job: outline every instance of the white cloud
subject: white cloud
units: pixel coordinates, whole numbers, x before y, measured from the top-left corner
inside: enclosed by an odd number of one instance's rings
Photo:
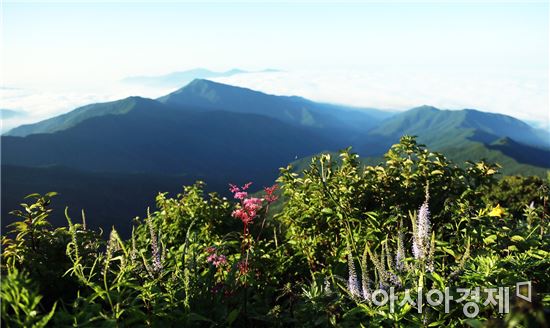
[[[343,71],[259,73],[213,79],[217,81],[281,95],[298,95],[314,100],[345,104],[363,107],[404,110],[424,104],[446,109],[456,109],[471,108],[489,112],[501,113],[543,125],[548,125],[549,118],[548,89],[548,79],[543,75],[539,76],[522,72],[520,79],[514,76],[504,76],[498,72],[492,73],[486,71],[482,74],[474,72],[459,72],[450,70],[445,72],[417,72],[381,68],[362,71]]]
[[[156,98],[166,94],[174,90],[136,86],[131,86],[120,83],[114,84],[107,84],[100,87],[93,87],[86,91],[74,89],[56,89],[45,90],[17,88],[0,88],[1,108],[19,111],[26,115],[19,116],[9,119],[2,119],[2,122],[0,131],[3,133],[19,125],[33,123],[58,115],[68,112],[78,107],[93,103],[104,102],[125,98],[131,96],[138,96]]]

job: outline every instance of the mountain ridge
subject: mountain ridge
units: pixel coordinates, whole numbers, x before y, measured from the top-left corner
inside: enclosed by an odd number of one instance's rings
[[[246,88],[238,87],[202,79],[196,79],[185,86],[167,95],[154,99],[133,96],[110,102],[91,104],[80,107],[74,110],[42,121],[17,127],[4,134],[6,136],[26,136],[37,133],[51,133],[72,127],[87,119],[108,114],[126,114],[135,101],[146,102],[148,106],[166,109],[193,110],[219,110],[262,115],[300,126],[313,127],[329,127],[341,134],[345,134],[341,125],[345,124],[357,131],[365,127],[370,128],[383,119],[394,114],[374,109],[366,109],[316,102],[297,96],[283,96],[273,95]]]
[[[167,126],[176,131],[181,128],[172,124],[175,120],[183,126],[195,120],[201,122],[189,127],[196,135],[189,140],[199,140],[201,129],[207,127],[221,116],[226,117],[231,121],[263,122],[262,117],[280,122],[268,121],[257,124],[281,126],[282,130],[293,131],[291,135],[315,136],[331,147],[316,146],[308,151],[321,148],[335,150],[352,145],[362,156],[380,156],[403,135],[417,135],[419,141],[434,149],[463,149],[478,143],[525,161],[527,156],[522,155],[520,151],[510,151],[510,147],[523,148],[526,153],[531,154],[548,150],[547,145],[534,128],[520,120],[502,114],[488,113],[472,109],[446,110],[426,105],[420,106],[401,113],[391,113],[316,102],[297,96],[277,96],[246,88],[233,86],[203,79],[195,79],[184,87],[157,99],[146,98],[135,96],[109,102],[86,105],[64,114],[34,124],[19,126],[3,136],[9,150],[11,144],[30,145],[35,140],[56,139],[49,136],[37,138],[31,136],[38,134],[53,134],[69,130],[66,136],[74,135],[72,131],[82,125],[80,129],[90,134],[88,121],[100,120],[104,126],[96,125],[95,129],[117,129],[111,125],[115,122],[133,130],[127,123],[132,122],[141,129],[150,130],[152,122]],[[17,161],[8,156],[6,160],[15,165],[20,161],[24,164],[26,157],[19,154]],[[513,143],[491,145],[496,141],[507,136]],[[9,137],[31,137],[28,141],[5,139]],[[30,162],[40,165],[45,165],[35,157]],[[543,161],[529,161],[529,164],[547,164]],[[55,164],[55,158],[50,156],[49,164]],[[56,140],[60,145],[56,148],[63,149],[62,141]],[[119,141],[115,138],[111,141],[115,144]],[[12,149],[12,154],[18,154],[16,150]]]
[[[15,136],[24,137],[32,134],[45,133],[52,133],[67,129],[72,127],[91,118],[108,115],[123,115],[133,110],[146,107],[155,109],[163,105],[152,99],[136,96],[129,97],[112,101],[85,105],[63,114],[44,120],[34,123],[22,125],[12,129],[4,134],[4,136]]]
[[[384,137],[394,140],[403,134],[418,135],[421,142],[430,144],[437,147],[443,147],[457,142],[457,138],[462,141],[466,139],[488,143],[503,137],[508,137],[523,144],[547,148],[550,143],[539,136],[537,130],[521,120],[502,114],[484,112],[473,109],[451,110],[444,110],[431,106],[420,106],[398,114],[384,121],[376,128],[368,132],[371,137]]]

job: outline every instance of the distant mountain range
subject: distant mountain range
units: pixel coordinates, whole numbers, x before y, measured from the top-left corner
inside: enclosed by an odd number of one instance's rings
[[[528,145],[549,146],[549,140],[543,138],[542,132],[519,120],[506,115],[482,112],[474,109],[454,110],[442,110],[429,106],[422,106],[405,112],[371,130],[368,134],[390,137],[398,137],[404,134],[419,136],[419,141],[428,143],[433,147],[441,148],[448,146],[456,146],[457,140],[465,138],[484,143],[490,143],[502,137],[509,137],[517,141]]]
[[[0,119],[4,120],[24,116],[25,114],[24,112],[8,109],[0,109]]]
[[[463,162],[469,160],[485,159],[503,164],[503,174],[545,175],[547,170],[550,166],[550,135],[543,130],[536,129],[525,123],[512,117],[500,114],[488,113],[472,109],[456,110],[442,110],[429,106],[421,106],[394,116],[369,131],[363,138],[364,144],[356,146],[356,151],[365,156],[377,156],[384,152],[404,134],[418,136],[417,140],[427,145],[432,149],[442,152],[457,162]]]
[[[227,183],[255,182],[257,187],[271,184],[278,174],[278,168],[294,161],[325,151],[335,151],[351,145],[359,154],[376,158],[380,156],[404,134],[415,135],[432,149],[442,151],[457,161],[485,158],[504,164],[504,173],[544,175],[550,166],[549,136],[515,118],[468,109],[452,111],[424,106],[400,113],[315,102],[299,97],[276,96],[202,79],[195,79],[183,88],[157,99],[132,97],[112,102],[88,105],[44,121],[15,128],[2,137],[2,216],[15,207],[24,195],[32,192],[61,191],[59,203],[86,208],[91,216],[101,216],[100,226],[110,222],[128,227],[130,218],[143,213],[145,209],[131,206],[142,202],[122,201],[120,195],[152,201],[158,191],[177,191],[181,185],[199,179],[208,182],[212,190],[225,192]]]
[[[193,69],[156,76],[139,76],[127,77],[121,81],[125,83],[161,87],[179,87],[188,83],[195,79],[207,79],[232,76],[238,74],[250,73],[252,72],[239,69],[234,69],[218,72],[202,68]],[[279,72],[275,69],[266,69],[259,72]]]

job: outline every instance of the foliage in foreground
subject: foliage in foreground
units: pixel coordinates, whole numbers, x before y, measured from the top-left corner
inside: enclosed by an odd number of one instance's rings
[[[325,154],[315,158],[302,174],[295,174],[290,167],[282,170],[279,181],[282,194],[275,185],[254,196],[247,192],[250,185],[230,187],[235,199],[230,201],[215,194],[205,194],[201,183],[186,187],[174,199],[163,193],[157,196],[157,209],[137,221],[130,240],[122,240],[115,229],[110,230],[109,238],[87,228],[85,215],[78,223],[67,216],[68,226],[57,228],[49,227],[50,205],[54,193],[28,196],[31,201],[12,213],[21,219],[12,226],[11,233],[2,237],[2,322],[9,327],[77,326],[89,327],[144,326],[360,326],[545,326],[548,322],[550,277],[549,224],[547,219],[548,183],[538,178],[506,177],[498,182],[494,177],[499,167],[483,162],[468,164],[466,168],[457,167],[440,154],[430,152],[412,138],[406,136],[386,154],[385,162],[377,166],[362,166],[356,155],[347,150],[342,152],[338,161]],[[510,313],[504,313],[482,293],[481,298],[463,300],[479,312],[471,319],[463,313],[463,304],[440,305],[418,300],[417,290],[446,289],[456,300],[460,295],[458,289],[513,287],[521,281],[532,281],[533,291],[531,303],[515,297],[515,289],[510,289]],[[395,294],[395,306],[381,302],[384,293]],[[281,207],[280,211],[271,216],[269,208]]]

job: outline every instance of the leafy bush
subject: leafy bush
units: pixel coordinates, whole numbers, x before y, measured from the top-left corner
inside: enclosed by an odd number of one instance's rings
[[[172,198],[163,192],[156,197],[157,209],[136,220],[131,239],[122,240],[113,227],[108,237],[87,229],[84,215],[80,224],[67,217],[67,227],[54,228],[48,225],[51,199],[56,194],[32,195],[33,204],[22,204],[22,210],[11,212],[21,218],[3,238],[2,261],[2,320],[9,326],[45,325],[102,327],[123,326],[391,326],[458,326],[505,325],[540,326],[548,323],[550,273],[547,212],[548,182],[537,178],[507,177],[497,181],[498,166],[482,162],[456,166],[441,154],[429,152],[412,137],[404,137],[399,144],[392,146],[381,165],[363,166],[356,155],[345,149],[337,160],[327,153],[313,158],[308,168],[299,174],[290,167],[282,169],[279,184],[254,194],[249,194],[250,184],[229,187],[235,198],[230,201],[214,193],[206,194],[202,183],[184,187],[182,193]],[[521,281],[531,281],[534,294],[530,303],[511,296],[511,311],[506,315],[494,304],[468,299],[479,312],[475,318],[466,317],[461,304],[448,307],[419,300],[418,290],[440,289],[459,299],[460,289],[511,287]],[[396,304],[378,302],[383,293],[394,293]]]
[[[8,271],[7,275],[2,277],[1,292],[1,301],[2,323],[8,327],[45,327],[55,312],[56,308],[56,303],[49,312],[45,313],[41,311],[40,304],[42,297],[38,292],[33,281],[29,277],[29,275],[13,269]]]

